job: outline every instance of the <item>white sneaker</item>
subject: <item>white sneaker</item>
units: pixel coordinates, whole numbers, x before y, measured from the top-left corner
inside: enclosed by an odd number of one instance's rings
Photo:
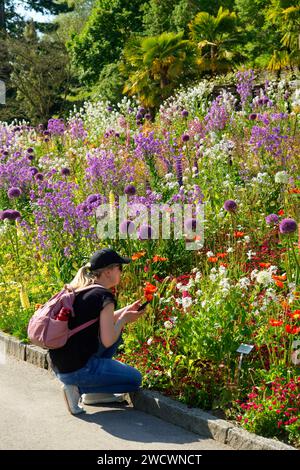
[[[64,398],[69,411],[71,414],[75,415],[86,412],[85,411],[78,403],[80,398],[79,388],[75,385],[63,385],[62,389]]]
[[[87,394],[83,394],[82,397],[82,403],[86,405],[91,405],[105,403],[124,402],[126,399],[125,394],[100,393],[89,393]]]

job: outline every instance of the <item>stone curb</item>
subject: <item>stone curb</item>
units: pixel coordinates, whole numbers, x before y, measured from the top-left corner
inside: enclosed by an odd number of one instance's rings
[[[298,450],[293,447],[285,444],[273,439],[264,438],[244,430],[224,420],[218,418],[198,408],[190,408],[186,405],[164,396],[159,392],[143,390],[144,391],[130,393],[130,397],[133,405],[136,409],[150,414],[202,436],[211,438],[229,446],[237,450]],[[41,368],[51,371],[48,352],[36,346],[26,344],[12,336],[0,331],[0,351],[5,360],[5,354],[9,354],[20,360],[23,360]]]

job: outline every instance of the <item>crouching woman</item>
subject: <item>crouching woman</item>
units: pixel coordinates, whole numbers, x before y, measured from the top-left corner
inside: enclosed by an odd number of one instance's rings
[[[73,307],[75,316],[69,319],[69,326],[71,330],[91,320],[100,319],[70,337],[65,345],[61,348],[49,351],[53,369],[56,375],[63,384],[63,393],[69,411],[73,414],[78,414],[84,412],[82,405],[125,400],[124,394],[129,392],[136,391],[141,387],[142,377],[139,371],[132,367],[113,359],[121,340],[122,328],[128,323],[134,322],[140,317],[142,312],[137,310],[140,305],[140,300],[119,310],[115,310],[116,301],[111,289],[119,284],[121,277],[123,265],[129,263],[132,259],[123,257],[113,250],[106,248],[96,252],[91,258],[89,263],[80,269],[69,286],[75,290],[76,295]]]

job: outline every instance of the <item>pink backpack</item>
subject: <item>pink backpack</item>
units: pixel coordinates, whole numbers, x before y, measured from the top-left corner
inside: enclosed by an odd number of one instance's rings
[[[74,316],[73,305],[77,293],[97,287],[104,287],[98,284],[90,285],[80,289],[74,290],[66,286],[59,292],[37,310],[31,318],[28,325],[28,337],[33,344],[46,349],[55,349],[60,348],[65,345],[69,338],[78,332],[99,321],[99,317],[89,321],[71,330],[68,328],[68,317],[63,315],[67,312]]]

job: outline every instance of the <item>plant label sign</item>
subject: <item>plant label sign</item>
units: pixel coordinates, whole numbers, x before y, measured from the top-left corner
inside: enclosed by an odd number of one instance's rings
[[[249,354],[251,352],[254,347],[254,345],[251,345],[242,343],[237,350],[238,353],[245,354]]]

